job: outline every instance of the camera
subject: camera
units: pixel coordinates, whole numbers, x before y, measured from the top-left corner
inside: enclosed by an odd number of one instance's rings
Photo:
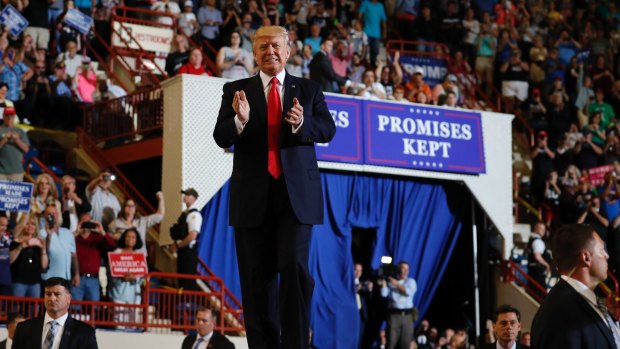
[[[116,179],[115,175],[105,175],[104,177],[103,175],[103,180],[106,181],[114,181]]]
[[[97,224],[94,222],[90,221],[86,221],[81,223],[81,228],[83,229],[96,230],[97,228]]]
[[[388,256],[382,256],[381,259],[382,264],[377,270],[377,279],[387,280],[389,277],[397,279],[399,275],[399,271],[398,266],[392,263],[392,257]]]
[[[46,217],[46,221],[49,227],[54,227],[55,225],[55,219],[53,214],[48,214]]]

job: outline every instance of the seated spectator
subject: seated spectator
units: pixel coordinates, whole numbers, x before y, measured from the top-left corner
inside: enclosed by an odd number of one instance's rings
[[[179,68],[177,74],[205,75],[212,76],[212,74],[206,67],[202,62],[203,60],[203,55],[202,51],[198,48],[193,48],[190,53],[188,62]]]
[[[141,288],[142,278],[129,273],[123,277],[113,277],[109,278],[109,297],[114,303],[123,304],[141,304]],[[120,237],[117,247],[113,252],[122,253],[135,253],[142,248],[143,244],[139,234],[135,228],[128,228]],[[115,320],[121,322],[135,322],[135,313],[132,308],[128,309],[124,307],[124,310],[117,311],[121,316]],[[123,309],[119,307],[118,309]]]
[[[20,297],[33,297],[37,298],[41,296],[41,275],[43,271],[48,268],[49,261],[45,242],[39,238],[39,229],[37,216],[33,214],[23,214],[20,219],[15,229],[14,240],[11,242],[9,255],[11,267],[11,276],[12,280],[13,296]]]
[[[434,86],[432,90],[432,98],[431,103],[437,105],[444,105],[447,95],[448,91],[452,91],[455,94],[457,102],[459,98],[458,93],[458,88],[457,84],[458,82],[457,77],[453,74],[447,74],[444,78],[443,82]]]
[[[0,82],[0,107],[5,108],[14,108],[14,103],[10,100],[6,99],[8,92],[9,87],[6,83]],[[0,115],[0,120],[2,120],[3,115]]]
[[[31,210],[39,219],[39,226],[41,227],[45,226],[45,220],[46,218],[43,214],[47,206],[54,205],[59,213],[61,210],[61,204],[59,200],[58,190],[52,177],[46,173],[42,173],[35,179],[32,197]],[[62,218],[60,218],[59,225],[62,225]]]
[[[78,68],[82,65],[85,59],[82,55],[77,53],[78,47],[77,42],[73,40],[68,40],[65,47],[65,52],[59,54],[56,61],[57,63],[62,62],[64,63],[66,70],[66,74],[71,78],[76,76]]]
[[[189,59],[190,52],[189,51],[189,46],[187,38],[184,35],[176,34],[173,43],[173,52],[169,53],[166,58],[165,70],[169,77],[175,76],[180,67],[187,63]]]
[[[135,228],[143,242],[146,242],[146,234],[148,229],[161,222],[165,213],[165,209],[163,193],[161,191],[156,193],[156,196],[158,200],[158,208],[156,212],[147,216],[142,216],[137,212],[135,200],[127,199],[124,203],[122,209],[115,220],[110,223],[109,231],[117,242],[120,238],[121,234],[126,230],[130,228]],[[146,246],[142,246],[138,251],[147,254]]]
[[[151,7],[152,11],[160,12],[163,14],[157,17],[157,22],[162,24],[173,25],[176,20],[181,12],[179,5],[176,1],[164,0],[160,0],[153,3]]]
[[[249,77],[254,71],[254,61],[251,53],[244,50],[241,46],[241,34],[237,31],[233,31],[230,36],[228,45],[221,46],[216,58],[216,63],[220,72],[220,76],[227,79],[236,80]]]
[[[456,93],[452,90],[450,89],[445,92],[445,97],[443,100],[443,104],[438,104],[445,106],[454,108],[458,108],[458,99]]]
[[[392,97],[394,90],[395,86],[400,85],[403,79],[403,74],[402,70],[400,66],[400,52],[395,50],[393,59],[392,64],[386,64],[385,60],[379,59],[377,60],[378,64],[375,70],[375,74],[378,78],[378,82],[383,86],[386,92],[386,98],[388,99]]]
[[[13,101],[17,101],[21,99],[22,90],[22,86],[25,85],[25,81],[29,80],[34,73],[31,69],[26,66],[20,59],[16,48],[9,47],[2,58],[2,64],[0,64],[0,81],[8,85],[8,89],[7,98]]]
[[[76,95],[79,100],[84,103],[90,104],[94,102],[94,94],[96,90],[97,86],[97,79],[95,69],[88,58],[87,58],[80,67],[76,70],[76,74],[73,80],[72,85]]]
[[[405,86],[408,91],[407,94],[407,99],[413,102],[422,103],[426,103],[432,99],[432,93],[430,87],[424,81],[424,70],[418,66],[413,67],[413,75],[409,82]],[[425,95],[426,100],[424,102],[420,101],[419,102],[418,93],[422,91]]]
[[[193,4],[192,0],[185,0],[184,5],[183,11],[178,17],[178,27],[186,37],[191,37],[196,34],[197,34],[200,29],[200,25],[197,20],[197,18],[193,11]]]
[[[106,233],[101,223],[97,221],[93,221],[89,213],[83,213],[80,218],[79,226],[76,232],[75,241],[77,259],[79,267],[79,274],[74,280],[74,285],[71,289],[72,298],[79,301],[84,300],[99,301],[101,292],[99,280],[99,270],[102,258],[107,257],[107,252],[113,250],[115,246],[115,242],[113,238]]]
[[[405,98],[405,90],[403,86],[401,85],[397,85],[394,89],[393,95],[389,99],[400,102],[406,103],[410,102]]]
[[[4,113],[3,122],[0,128],[0,180],[22,181],[24,172],[22,164],[23,156],[29,150],[30,142],[26,134],[23,129],[15,126],[15,119],[16,117],[14,108],[4,107]]]
[[[111,192],[111,188],[113,177],[111,173],[106,170],[103,170],[93,179],[89,183],[86,188],[86,197],[90,202],[92,207],[90,212],[92,220],[101,222],[104,227],[108,227],[111,221],[115,219],[121,209],[121,208],[118,198]]]
[[[52,96],[56,98],[60,97],[65,98],[72,98],[71,81],[66,71],[66,67],[64,62],[60,61],[54,65],[53,74],[48,77],[48,79],[50,82],[51,92]]]
[[[365,98],[375,100],[382,100],[387,98],[385,89],[382,84],[376,81],[375,74],[373,70],[367,70],[364,74],[363,79],[363,83],[357,87],[355,95]]]
[[[91,205],[85,196],[81,195],[76,192],[76,182],[75,178],[69,175],[62,176],[62,220],[63,222],[61,226],[66,228],[73,232],[77,231],[78,227],[78,218],[81,214],[86,213],[91,211]]]

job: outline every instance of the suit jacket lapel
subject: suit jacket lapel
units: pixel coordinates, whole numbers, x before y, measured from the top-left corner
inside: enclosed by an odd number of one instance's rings
[[[34,337],[36,345],[40,346],[43,341],[43,337],[44,323],[44,315],[37,318],[37,324],[35,329],[36,331],[31,335]]]
[[[71,316],[68,316],[66,321],[65,322],[61,339],[59,346],[59,349],[68,349],[69,347],[70,339],[72,328],[73,323],[74,321]]]

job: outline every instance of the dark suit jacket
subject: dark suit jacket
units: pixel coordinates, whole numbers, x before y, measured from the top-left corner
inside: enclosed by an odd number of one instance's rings
[[[491,343],[493,344],[489,344],[483,345],[481,349],[497,349],[496,343]],[[530,349],[530,347],[528,346],[523,345],[518,342],[516,344],[516,349]]]
[[[565,280],[560,280],[551,290],[536,313],[532,324],[531,339],[532,349],[614,349],[615,345],[612,333],[602,318],[592,307],[585,298],[576,291]]]
[[[95,333],[95,329],[91,326],[81,321],[76,320],[69,316],[66,321],[59,348],[62,349],[98,349]],[[24,321],[18,324],[14,337],[12,349],[36,349],[41,348],[44,316],[35,318]]]
[[[325,92],[339,92],[334,90],[332,82],[335,81],[340,85],[344,85],[347,79],[335,73],[332,64],[328,57],[323,51],[320,51],[314,55],[310,63],[309,62],[310,79],[319,83]]]
[[[230,181],[230,205],[229,220],[231,225],[238,228],[253,228],[261,224],[264,218],[270,184],[270,176],[267,170],[268,157],[267,124],[267,103],[259,74],[252,77],[224,84],[222,102],[213,135],[216,142],[222,148],[234,147],[233,169]],[[283,173],[293,211],[301,224],[321,224],[323,220],[323,199],[321,182],[314,145],[315,142],[323,143],[331,141],[335,133],[335,125],[327,106],[321,89],[314,81],[295,77],[287,73],[284,82],[283,109],[282,114],[283,118],[293,105],[293,97],[296,97],[303,108],[304,120],[300,130],[294,134],[290,125],[283,121],[282,125],[280,153]],[[235,112],[232,107],[234,92],[244,90],[250,106],[250,117],[242,133],[238,135],[234,120]]]
[[[207,349],[236,349],[233,343],[229,341],[226,337],[222,335],[217,332],[214,332],[212,337],[208,344]],[[198,335],[194,334],[186,336],[182,344],[181,349],[193,349],[193,346],[197,336]]]
[[[7,341],[6,339],[0,342],[0,349],[6,349]]]

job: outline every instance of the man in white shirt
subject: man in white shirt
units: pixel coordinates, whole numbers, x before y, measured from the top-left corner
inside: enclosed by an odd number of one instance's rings
[[[201,229],[202,223],[202,217],[199,210],[196,206],[196,201],[198,197],[198,192],[193,188],[188,188],[181,191],[186,209],[180,216],[177,222],[178,225],[183,225],[183,229],[188,233],[183,233],[184,237],[172,237],[176,239],[171,247],[171,251],[177,252],[177,273],[184,274],[197,274],[197,265],[198,261],[197,252],[197,239]],[[186,290],[199,290],[194,279],[179,279],[180,287]]]
[[[607,278],[608,262],[609,256],[605,250],[605,243],[591,226],[575,224],[562,227],[553,234],[552,249],[554,261],[562,278],[551,290],[536,313],[532,325],[531,345],[533,349],[587,348],[608,349],[620,349],[620,332],[617,321],[613,319],[605,304],[605,299],[598,299],[593,290]]]
[[[44,302],[46,310],[45,315],[24,321],[17,326],[13,342],[12,349],[59,349],[62,342],[62,349],[98,349],[94,328],[86,323],[72,318],[68,312],[71,300],[70,287],[70,280],[54,277],[44,281]]]
[[[195,326],[197,333],[189,335],[183,341],[181,349],[233,349],[236,347],[226,337],[217,332],[214,332],[214,326],[217,318],[212,313],[211,309],[204,307],[200,307],[197,312],[195,318]]]

